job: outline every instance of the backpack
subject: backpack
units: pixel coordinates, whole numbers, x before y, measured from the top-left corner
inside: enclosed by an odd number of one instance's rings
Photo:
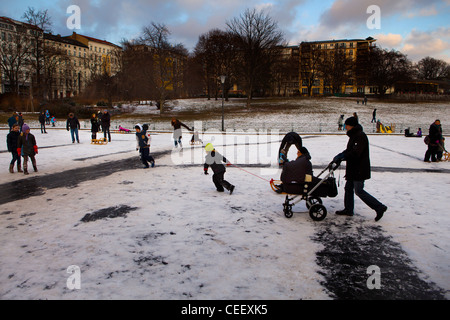
[[[426,135],[424,139],[424,143],[427,145],[429,145],[430,141],[430,139],[429,135]]]

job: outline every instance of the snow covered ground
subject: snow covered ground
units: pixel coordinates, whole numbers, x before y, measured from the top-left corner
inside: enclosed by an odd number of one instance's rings
[[[257,130],[223,136],[211,131],[201,136],[204,143],[211,142],[235,165],[227,168],[226,179],[237,187],[233,194],[216,192],[210,176],[203,175],[204,150],[201,145],[189,146],[190,133],[184,132],[184,151],[174,150],[170,133],[153,133],[151,152],[156,158],[156,168],[143,169],[140,163],[133,134],[113,134],[111,144],[91,145],[89,131],[81,130],[81,144],[72,144],[68,131],[50,128],[47,135],[33,128],[40,149],[37,158],[39,172],[28,175],[7,172],[10,156],[3,142],[0,147],[0,190],[0,299],[236,299],[275,300],[352,298],[423,299],[418,292],[435,292],[423,298],[450,297],[450,219],[448,213],[448,194],[450,190],[450,162],[426,163],[422,162],[426,147],[422,139],[393,135],[370,134],[372,178],[366,182],[366,190],[389,207],[385,215],[378,223],[374,221],[375,213],[356,198],[354,218],[337,216],[333,213],[343,207],[344,168],[336,170],[340,194],[335,198],[322,198],[328,214],[325,220],[316,223],[309,217],[304,201],[294,206],[294,216],[288,220],[283,213],[284,196],[272,192],[268,180],[279,178],[280,172],[274,162],[282,135],[252,134]],[[310,150],[315,175],[319,174],[337,153],[345,148],[347,137],[343,134],[307,134],[302,134],[304,145]],[[372,265],[380,266],[381,289],[367,289],[367,268]],[[324,259],[334,263],[343,257],[361,257],[358,261],[341,263],[343,274],[334,273]],[[79,267],[81,289],[73,289],[66,280],[77,275],[70,266]],[[329,248],[349,240],[347,245],[331,254]],[[348,293],[338,293],[332,278],[342,281],[338,285]],[[5,142],[7,130],[0,130],[0,140]],[[359,289],[354,296],[346,285]],[[343,280],[358,277],[349,285]],[[403,278],[403,273],[410,273],[411,277]],[[432,123],[425,117],[420,121]],[[363,253],[353,256],[358,249]]]

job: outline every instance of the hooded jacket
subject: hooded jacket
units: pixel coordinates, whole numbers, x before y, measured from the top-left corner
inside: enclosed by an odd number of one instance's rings
[[[361,125],[357,124],[357,125],[347,132],[349,139],[347,147],[343,152],[344,159],[346,162],[346,180],[354,180],[361,181],[365,180],[370,179],[371,175],[371,170],[369,152],[369,142],[367,137],[363,130]]]
[[[147,134],[147,131],[143,129],[142,125],[138,124],[135,126],[139,127],[140,131],[141,132],[136,132],[137,149],[138,148],[142,148],[149,147],[149,138]]]
[[[22,156],[33,156],[36,154],[34,148],[35,144],[36,146],[36,141],[34,135],[30,133],[28,135],[24,132],[22,132],[19,137],[18,142],[17,148],[21,148],[22,150],[21,152]]]
[[[209,166],[215,174],[225,172],[226,170],[225,165],[222,163],[227,163],[228,161],[225,157],[215,150],[212,151],[207,153],[205,160],[204,167],[204,171],[207,171]]]

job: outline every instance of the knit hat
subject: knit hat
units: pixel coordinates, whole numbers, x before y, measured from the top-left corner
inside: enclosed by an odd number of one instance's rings
[[[142,131],[142,125],[140,124],[136,124],[135,127],[136,130],[137,128],[141,130],[139,131]]]
[[[209,152],[214,150],[214,148],[212,144],[210,143],[208,143],[205,147],[205,151]]]
[[[23,124],[22,128],[22,132],[25,132],[31,128],[26,124]]]
[[[353,127],[357,125],[358,125],[358,121],[357,118],[353,117],[350,117],[346,119],[345,124],[346,125],[352,126]]]

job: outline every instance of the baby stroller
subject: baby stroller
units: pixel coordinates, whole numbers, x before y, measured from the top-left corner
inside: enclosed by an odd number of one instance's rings
[[[283,210],[284,214],[287,218],[291,218],[293,215],[292,207],[304,199],[306,201],[306,205],[309,210],[310,217],[315,221],[320,221],[324,220],[327,214],[327,209],[322,203],[322,197],[336,197],[338,193],[336,182],[334,175],[335,170],[339,167],[338,163],[332,162],[316,177],[307,175],[303,184],[292,184],[285,188],[286,192],[280,192],[287,195],[283,204]],[[280,188],[281,181],[273,180],[273,178],[270,182],[272,189],[278,193]],[[327,170],[329,171],[322,179],[318,178]]]

